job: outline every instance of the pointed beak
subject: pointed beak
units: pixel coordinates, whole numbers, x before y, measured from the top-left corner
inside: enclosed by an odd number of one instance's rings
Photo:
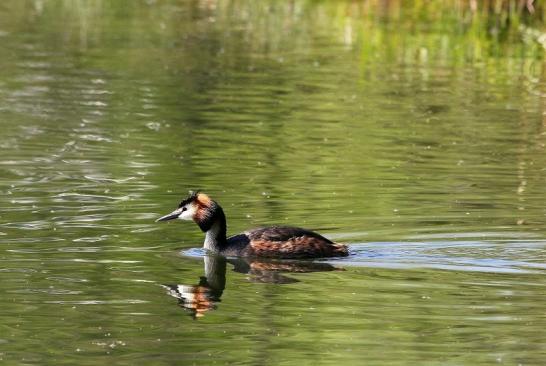
[[[180,209],[178,209],[168,214],[157,219],[156,222],[172,220],[173,219],[177,219],[181,212]]]

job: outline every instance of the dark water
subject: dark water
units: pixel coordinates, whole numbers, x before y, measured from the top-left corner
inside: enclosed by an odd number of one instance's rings
[[[444,29],[394,31],[395,25],[361,14],[346,2],[160,1],[9,1],[0,4],[0,331],[0,359],[6,364],[187,364],[326,365],[333,364],[438,365],[540,365],[546,355],[546,223],[546,132],[542,59],[529,54],[519,44],[506,44],[500,54],[469,57],[467,48],[480,49],[483,40],[468,39]],[[224,261],[202,255],[202,235],[193,223],[154,224],[154,219],[171,210],[189,189],[203,189],[224,206],[231,234],[253,226],[276,223],[304,226],[350,246],[353,254],[345,259],[314,262]]]

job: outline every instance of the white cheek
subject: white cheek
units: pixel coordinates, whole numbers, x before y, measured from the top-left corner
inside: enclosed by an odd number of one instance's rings
[[[191,207],[185,211],[182,212],[178,217],[178,219],[185,220],[193,220],[194,215],[196,211],[197,210],[193,207]]]

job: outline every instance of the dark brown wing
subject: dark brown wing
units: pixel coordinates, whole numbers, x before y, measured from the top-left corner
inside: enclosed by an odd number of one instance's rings
[[[251,240],[264,241],[282,242],[299,237],[307,237],[316,239],[326,243],[333,243],[332,241],[315,232],[303,228],[286,226],[273,226],[269,227],[259,228],[244,232]]]
[[[274,227],[261,228],[248,231],[241,235],[248,237],[248,244],[245,249],[245,256],[252,256],[269,257],[280,258],[309,258],[339,256],[345,256],[349,254],[346,246],[334,243],[326,238],[317,233],[302,228],[282,226],[272,226]]]

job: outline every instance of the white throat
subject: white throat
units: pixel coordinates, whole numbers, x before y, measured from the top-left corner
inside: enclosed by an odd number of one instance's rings
[[[217,241],[218,235],[220,231],[220,223],[216,221],[206,233],[204,244],[204,248],[208,250],[214,251],[218,251],[218,243]]]

